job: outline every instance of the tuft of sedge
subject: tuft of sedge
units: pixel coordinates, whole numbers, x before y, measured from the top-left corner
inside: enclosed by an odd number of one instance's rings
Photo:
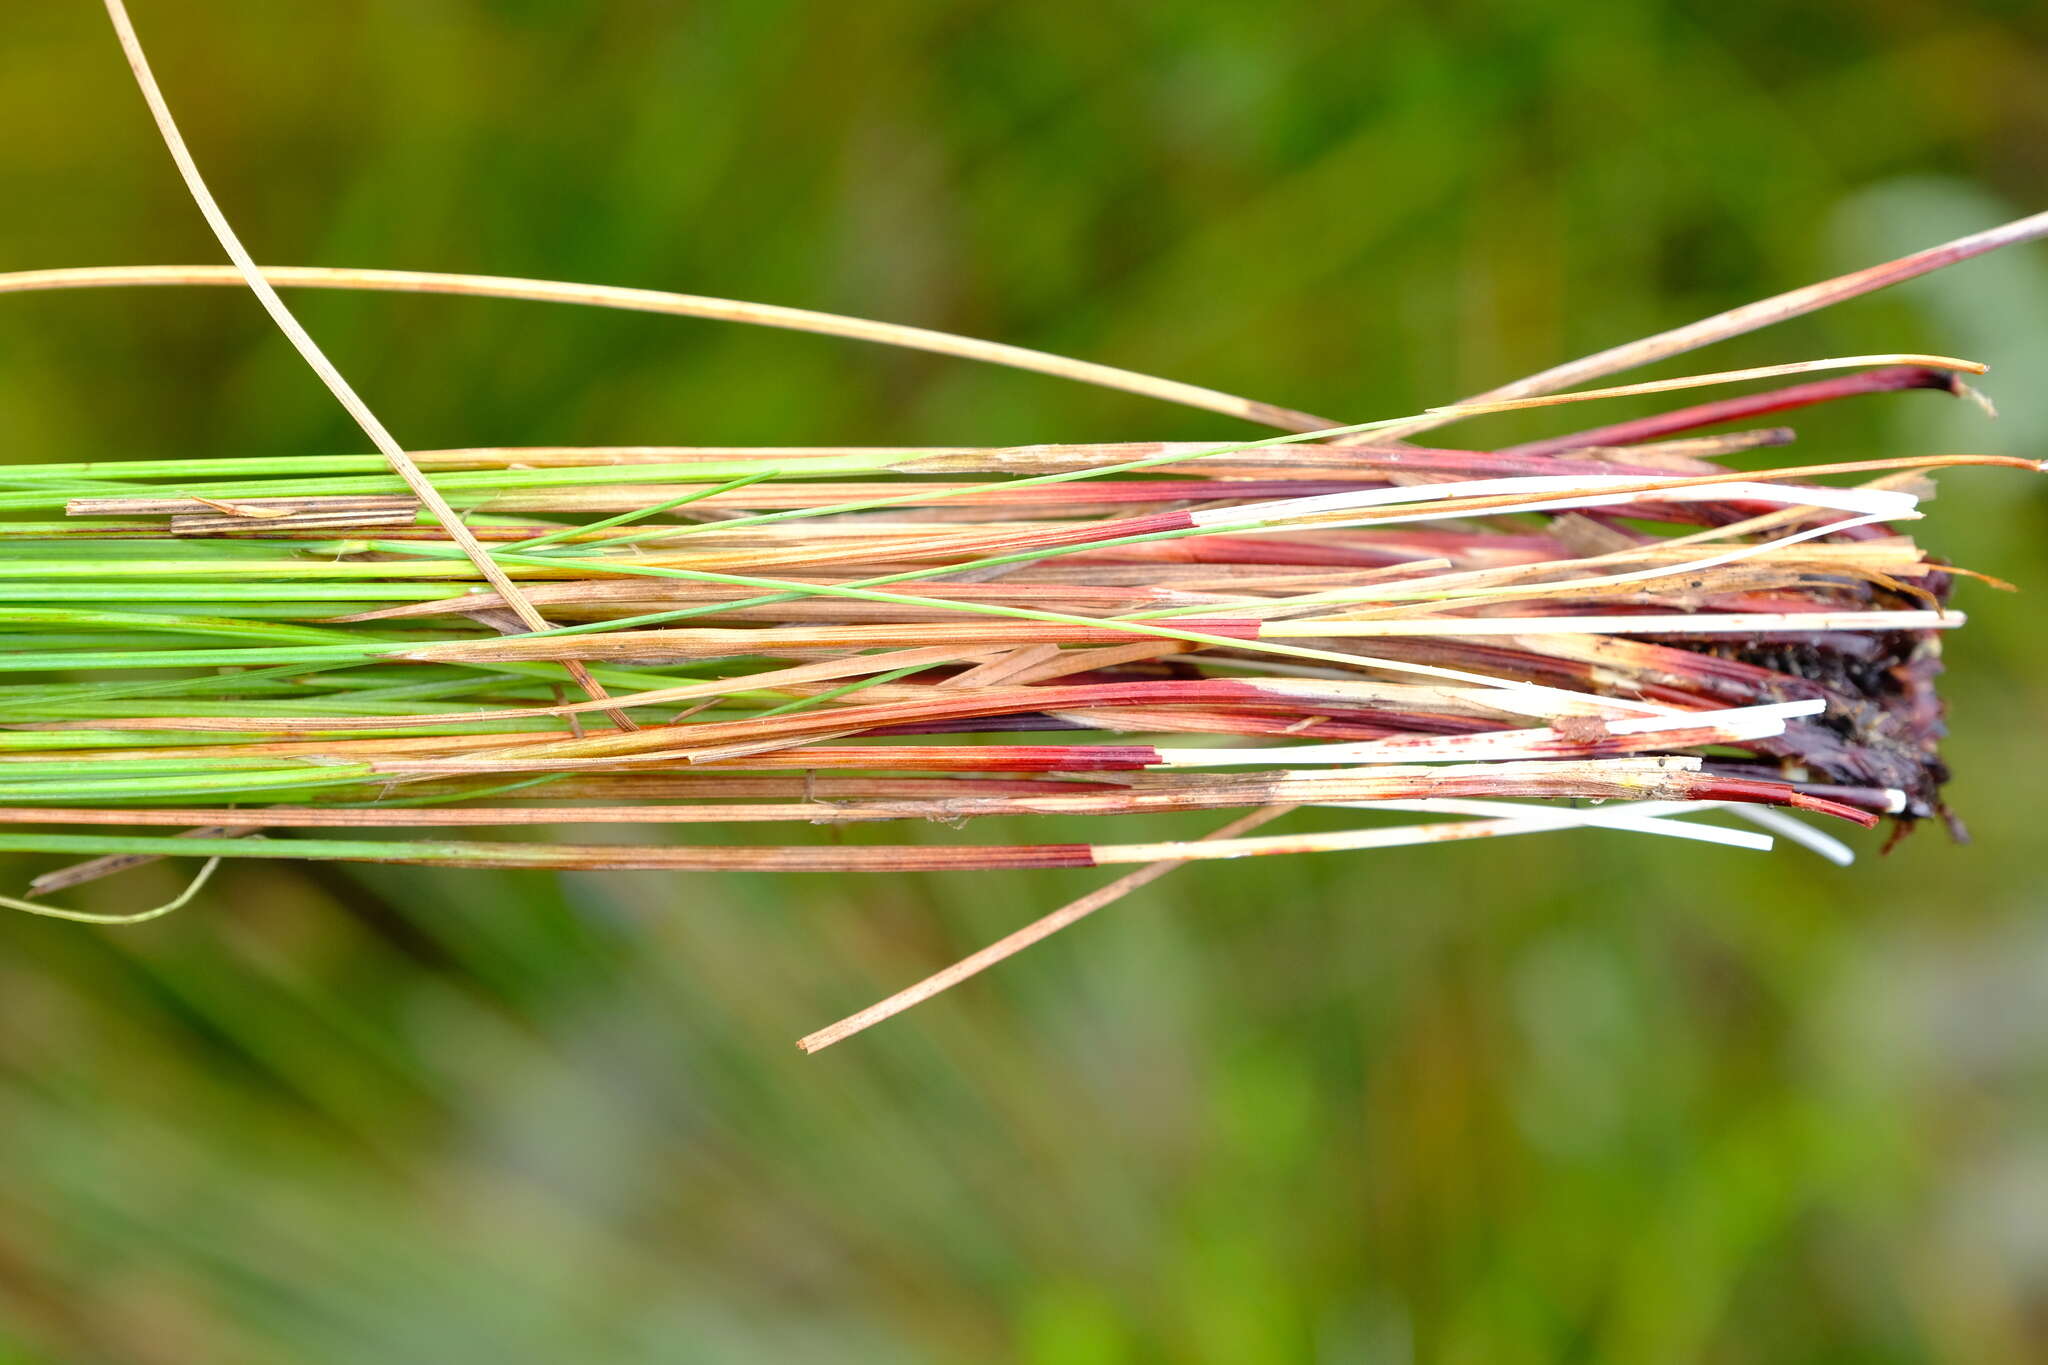
[[[1364,849],[1595,828],[1759,849],[1779,834],[1841,859],[1848,850],[1787,812],[1900,830],[1947,813],[1938,678],[1960,570],[1932,557],[1907,533],[1940,469],[2036,464],[1994,455],[1912,455],[1807,465],[1763,462],[1794,438],[1781,419],[1811,406],[1920,391],[1975,400],[1973,361],[1912,354],[1857,355],[1616,385],[1600,381],[2048,231],[2048,213],[1728,312],[1424,412],[1352,424],[1128,371],[894,324],[696,296],[555,282],[358,269],[257,268],[206,191],[118,0],[106,6],[178,167],[236,265],[61,269],[0,276],[0,291],[143,286],[252,286],[378,453],[14,465],[0,502],[0,849],[73,859],[36,882],[40,895],[160,857],[352,859],[452,866],[849,872],[1136,865],[1139,871],[804,1045],[821,1047],[910,1005],[1188,860]],[[950,447],[408,449],[382,427],[291,316],[278,288],[436,291],[623,308],[827,333],[1098,383],[1280,429],[1279,436],[1199,442]],[[1741,392],[1503,447],[1482,435],[1490,414],[1715,387]],[[579,825],[781,824],[788,843],[594,843],[413,833]],[[853,824],[946,829],[988,816],[1060,816],[1057,841],[819,839]],[[1134,844],[1105,816],[1240,811],[1213,836]],[[1344,828],[1254,833],[1304,806],[1357,813]],[[1740,828],[1697,818],[1721,810],[1752,817]],[[36,899],[13,907],[90,919]]]

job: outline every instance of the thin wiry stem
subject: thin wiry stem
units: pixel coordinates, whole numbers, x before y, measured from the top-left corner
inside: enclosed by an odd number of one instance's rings
[[[393,469],[482,573],[504,597],[511,610],[529,630],[547,629],[549,623],[522,597],[512,580],[502,573],[439,492],[282,301],[249,254],[208,187],[174,119],[131,22],[123,0],[103,0],[126,59],[166,147],[197,207],[235,266],[235,270],[288,340],[388,461]],[[569,660],[564,665],[587,694],[600,699],[606,694],[580,661]],[[613,712],[613,720],[624,729],[634,724],[623,712]]]
[[[1565,403],[1644,395],[1841,369],[1907,367],[1978,374],[1985,373],[1989,367],[1979,362],[1949,357],[1909,353],[1890,353],[1802,361],[1550,394],[1483,400],[1469,400],[1427,409],[1430,416],[1461,417],[1553,406]]]
[[[208,883],[220,864],[220,857],[210,857],[200,868],[181,894],[171,900],[153,908],[128,914],[107,914],[74,910],[23,899],[0,896],[0,907],[48,918],[105,926],[124,926],[142,923],[168,915],[187,906]],[[63,883],[68,886],[88,878],[76,878]],[[135,865],[130,861],[123,866]]]
[[[1320,417],[1194,385],[1012,345],[959,336],[929,329],[786,306],[656,290],[460,273],[290,266],[260,268],[263,280],[275,287],[429,293],[582,305],[756,325],[877,343],[998,365],[1084,383],[1216,413],[1287,431],[1310,431],[1342,425]],[[219,286],[241,284],[243,278],[227,268],[198,265],[65,268],[0,274],[0,293],[125,286]]]
[[[1737,307],[1665,332],[1603,350],[1477,394],[1464,401],[1482,403],[1551,393],[1671,357],[1785,321],[1890,286],[2003,247],[2048,238],[2048,210],[1903,257]],[[1381,434],[1381,439],[1403,438],[1440,426],[1445,419],[1427,415]]]
[[[918,1005],[1157,880],[1180,865],[1175,861],[1161,861],[1139,868],[1083,896],[884,999],[798,1040],[796,1046],[805,1053],[816,1053]],[[1202,837],[1206,841],[1233,839],[1284,816],[1294,807],[1280,805],[1261,808],[1230,822]]]

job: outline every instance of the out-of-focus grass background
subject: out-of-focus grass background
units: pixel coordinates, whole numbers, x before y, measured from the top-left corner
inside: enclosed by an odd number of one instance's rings
[[[814,1060],[789,1040],[1050,908],[1102,873],[793,880],[230,867],[201,907],[137,930],[0,920],[0,1359],[40,1362],[707,1361],[2024,1362],[2048,1356],[2048,927],[2038,839],[2048,654],[2029,599],[1966,586],[1974,623],[1951,644],[1955,795],[1979,842],[1957,850],[1931,830],[1854,868],[1595,834],[1184,871],[954,996]],[[678,288],[862,313],[1070,352],[1355,419],[1414,410],[1600,346],[2048,205],[2048,15],[2031,3],[1630,4],[947,3],[140,0],[136,21],[227,207],[264,260],[470,270]],[[301,296],[306,318],[403,440],[413,443],[952,442],[1235,436],[1231,423],[1041,379],[789,334],[485,302]],[[0,304],[0,451],[21,460],[359,450],[362,443],[245,297],[224,291],[21,296]],[[0,13],[0,268],[218,259],[147,125],[97,7],[81,0]],[[2048,251],[2030,247],[1708,353],[1712,367],[1899,348],[1985,358],[2002,422],[1914,393],[1805,417],[1801,453],[1818,458],[1949,448],[2048,455]],[[1924,536],[1961,563],[2048,584],[2045,502],[2022,475],[1949,475]],[[160,899],[175,874],[159,868],[100,888],[100,907]]]

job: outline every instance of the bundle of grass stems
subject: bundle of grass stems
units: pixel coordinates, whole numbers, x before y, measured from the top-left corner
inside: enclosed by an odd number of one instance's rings
[[[1780,834],[1843,861],[1848,850],[1791,811],[1864,825],[1942,815],[1940,645],[1957,576],[1905,535],[1939,468],[2034,461],[1954,453],[1756,468],[1794,434],[1774,420],[1798,408],[1915,388],[1968,397],[1973,363],[1936,356],[1858,356],[1602,388],[1598,381],[2048,231],[2046,213],[1561,366],[1452,407],[1353,425],[1107,367],[890,324],[693,296],[487,277],[255,266],[206,192],[118,3],[108,2],[134,69],[181,169],[236,265],[63,270],[0,276],[0,291],[125,285],[249,285],[360,422],[379,453],[16,464],[0,480],[0,713],[0,850],[87,858],[36,881],[35,896],[159,857],[345,859],[458,867],[876,872],[1137,866],[1138,872],[805,1044],[818,1047],[942,988],[1179,863],[1601,828],[1758,849]],[[1261,440],[991,447],[403,449],[291,318],[272,286],[425,291],[592,304],[826,332],[1089,381],[1280,430]],[[979,816],[1247,812],[1206,838],[1120,842],[1110,819],[1093,842],[856,841],[847,825],[958,826]],[[1669,411],[1494,450],[1444,436],[1498,411],[1709,385],[1739,386]],[[574,842],[566,826],[786,825],[788,843]],[[1302,806],[1359,811],[1355,829],[1252,833]],[[523,828],[544,837],[472,839],[467,830]],[[1690,818],[1725,809],[1750,818],[1743,828]],[[16,907],[88,918],[35,899]]]

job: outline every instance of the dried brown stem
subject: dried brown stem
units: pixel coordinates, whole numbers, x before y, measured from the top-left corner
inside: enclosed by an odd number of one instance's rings
[[[891,1018],[957,985],[1160,878],[1180,865],[1176,862],[1156,862],[1137,869],[1077,899],[885,999],[799,1039],[796,1046],[805,1053],[815,1053]],[[1253,811],[1202,837],[1207,841],[1234,838],[1280,818],[1295,808],[1279,804]]]

